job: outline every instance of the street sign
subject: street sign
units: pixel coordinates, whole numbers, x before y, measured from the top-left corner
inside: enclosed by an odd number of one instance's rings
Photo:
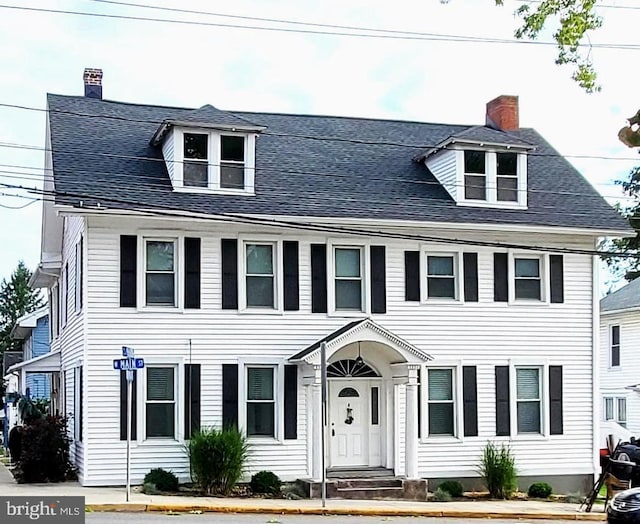
[[[144,368],[144,359],[140,358],[124,358],[120,359],[113,360],[113,365],[114,369],[119,370],[129,370],[140,369]]]
[[[125,346],[122,346],[122,356],[126,358],[134,358],[134,352],[135,354],[134,348],[129,347]]]

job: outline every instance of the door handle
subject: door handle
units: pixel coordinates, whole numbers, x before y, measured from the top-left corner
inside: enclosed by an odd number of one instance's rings
[[[332,436],[335,436],[335,429],[332,428]]]

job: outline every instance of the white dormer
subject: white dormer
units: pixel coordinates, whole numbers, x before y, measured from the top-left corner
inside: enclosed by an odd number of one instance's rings
[[[154,145],[162,144],[162,152],[174,190],[179,192],[253,195],[255,188],[255,162],[256,140],[258,133],[266,129],[243,121],[234,116],[216,109],[211,106],[206,106],[197,111],[197,117],[207,116],[213,120],[236,120],[240,123],[220,124],[194,121],[190,119],[165,121],[156,132],[151,142]]]
[[[431,154],[424,159],[425,164],[456,202],[459,205],[479,206],[518,209],[527,209],[527,152],[521,147],[506,145],[492,145],[480,143],[465,143],[451,142],[438,151]]]

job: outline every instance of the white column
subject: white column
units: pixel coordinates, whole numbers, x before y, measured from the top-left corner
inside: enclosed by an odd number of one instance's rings
[[[418,393],[417,371],[419,366],[410,364],[408,367],[408,380],[406,386],[405,437],[405,475],[407,479],[419,479],[418,470]]]
[[[322,423],[322,406],[320,366],[316,365],[314,368],[315,375],[313,384],[311,385],[312,391],[312,404],[310,408],[312,411],[312,464],[312,474],[313,480],[320,481],[322,478],[322,437],[321,433],[323,428]]]

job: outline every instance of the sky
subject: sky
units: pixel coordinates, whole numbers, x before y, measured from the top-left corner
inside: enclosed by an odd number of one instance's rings
[[[556,49],[551,43],[552,24],[535,43],[469,42],[435,39],[430,34],[510,40],[521,21],[513,12],[524,2],[508,0],[499,8],[493,0],[396,0],[392,2],[377,0],[235,0],[229,3],[212,0],[121,0],[128,3],[204,11],[231,16],[198,15],[125,6],[89,0],[6,0],[0,11],[0,278],[8,278],[20,259],[33,271],[40,258],[41,202],[27,199],[27,191],[1,186],[41,187],[46,113],[6,107],[2,104],[44,109],[47,92],[82,96],[84,67],[103,68],[103,97],[111,100],[196,108],[209,103],[221,109],[351,116],[459,124],[484,124],[486,103],[500,94],[519,95],[521,127],[534,127],[612,203],[620,200],[621,192],[613,181],[626,178],[640,157],[617,140],[617,132],[640,107],[637,67],[640,46],[630,50],[593,47],[590,52],[603,88],[600,93],[587,94],[570,78],[571,67],[555,65]],[[603,27],[589,35],[591,44],[636,44],[640,7],[634,0],[602,0]],[[378,38],[292,32],[281,29],[332,32],[354,32],[349,30],[251,20],[238,16],[420,33],[420,39]],[[279,30],[266,30],[134,20],[34,11],[29,8],[264,27]]]

